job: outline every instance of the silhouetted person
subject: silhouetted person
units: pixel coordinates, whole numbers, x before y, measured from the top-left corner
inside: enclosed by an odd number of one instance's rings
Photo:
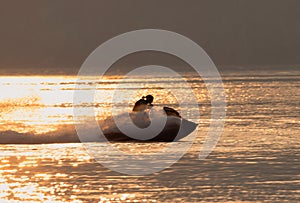
[[[143,111],[147,109],[148,108],[150,107],[148,106],[153,106],[152,104],[154,97],[151,95],[147,95],[145,98],[143,95],[142,99],[138,100],[135,104],[133,108],[133,111]]]

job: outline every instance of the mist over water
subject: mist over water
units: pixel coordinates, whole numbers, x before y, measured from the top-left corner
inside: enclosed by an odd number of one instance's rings
[[[168,106],[187,113],[188,120],[199,123],[199,134],[189,152],[178,162],[161,172],[145,176],[128,176],[110,171],[93,160],[78,141],[74,128],[72,102],[76,78],[71,76],[52,76],[0,77],[0,143],[12,143],[11,145],[1,144],[0,187],[0,200],[35,202],[41,201],[74,202],[118,202],[123,201],[136,202],[188,202],[211,201],[288,201],[295,202],[300,200],[300,164],[299,160],[300,154],[299,134],[300,130],[300,72],[287,73],[283,71],[246,74],[239,72],[232,72],[222,75],[227,97],[227,115],[224,132],[216,148],[208,158],[202,161],[198,161],[198,155],[210,123],[210,97],[203,82],[193,74],[188,74],[187,79],[198,100],[201,119],[195,117],[196,108],[179,108],[177,99],[171,92],[176,89],[184,97],[185,90],[177,79],[164,76],[153,78],[133,78],[122,81],[124,89],[119,90],[120,98],[115,105],[120,113],[131,111],[133,105],[142,95],[151,94],[155,97],[154,104],[159,107]],[[96,118],[100,122],[111,115],[111,102],[114,88],[121,81],[119,76],[111,76],[100,80],[95,79],[80,85],[80,91],[89,90],[96,82],[97,88],[94,104],[83,101],[81,107],[94,105]],[[123,151],[134,155],[154,153],[165,147],[165,143],[113,143],[114,146]],[[52,140],[65,143],[56,144],[18,145],[13,143],[21,143],[29,137],[39,137],[40,142]],[[121,99],[132,91],[137,91],[130,104]],[[93,143],[97,150],[101,150],[101,143]],[[135,88],[141,83],[145,84],[142,89]],[[210,82],[214,83],[214,78],[209,78]],[[163,157],[167,161],[172,157]],[[82,120],[87,119],[83,113]]]

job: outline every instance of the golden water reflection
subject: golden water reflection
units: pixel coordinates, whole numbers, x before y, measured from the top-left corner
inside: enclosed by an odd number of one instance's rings
[[[111,115],[111,102],[113,98],[116,103],[115,109],[121,113],[131,110],[135,102],[143,96],[150,93],[155,95],[155,101],[156,105],[164,105],[168,104],[180,110],[176,99],[170,89],[180,89],[181,85],[176,79],[168,78],[163,78],[164,83],[155,84],[159,80],[151,78],[140,80],[127,79],[125,83],[120,88],[119,95],[114,98],[114,89],[118,87],[118,84],[121,80],[117,77],[106,77],[100,80],[96,78],[92,78],[86,82],[79,83],[76,88],[76,82],[77,78],[73,76],[33,76],[11,77],[0,76],[0,92],[5,93],[0,95],[0,131],[11,130],[20,133],[30,133],[41,134],[57,130],[64,125],[73,124],[73,94],[75,89],[78,91],[88,91],[94,88],[96,89],[94,101],[85,101],[84,96],[80,104],[83,108],[91,105],[95,107],[95,115],[98,120],[102,120]],[[132,99],[128,104],[128,101],[124,101],[125,95],[132,95]],[[203,99],[207,95],[203,94]],[[84,113],[82,116],[87,117]],[[142,88],[139,87],[142,83]]]
[[[286,144],[273,145],[269,143],[251,143],[241,136],[234,148],[229,142],[234,137],[230,132],[226,132],[219,145],[209,157],[203,161],[197,160],[198,153],[200,145],[193,146],[187,155],[171,167],[157,173],[145,176],[129,176],[111,171],[97,163],[88,155],[81,144],[14,145],[0,145],[2,151],[0,169],[0,202],[136,202],[178,202],[221,201],[225,200],[229,202],[252,201],[260,201],[267,198],[272,201],[288,199],[293,202],[299,199],[300,192],[299,188],[300,180],[298,158],[300,154],[297,143],[293,143],[287,151]],[[153,144],[139,144],[150,152]],[[134,143],[123,143],[130,149]],[[116,142],[116,146],[121,145]],[[98,149],[101,150],[101,144]]]
[[[96,177],[90,176],[88,174],[84,175],[89,169],[93,170],[98,167],[91,157],[88,156],[80,144],[61,144],[59,145],[53,144],[51,145],[40,145],[30,146],[26,145],[12,146],[1,146],[5,153],[1,155],[0,176],[0,202],[16,202],[20,201],[25,202],[85,202],[86,199],[89,202],[137,202],[136,199],[142,200],[148,196],[138,193],[123,193],[117,192],[112,184],[101,184]],[[108,176],[98,178],[106,178],[110,180]],[[20,150],[25,153],[19,154]]]
[[[0,145],[0,202],[156,202],[197,202],[201,201],[214,202],[261,202],[265,201],[274,202],[300,202],[300,176],[299,172],[300,164],[299,160],[300,154],[299,138],[300,126],[299,111],[300,91],[300,75],[291,77],[276,78],[257,76],[252,78],[246,77],[225,77],[224,81],[227,97],[227,116],[224,132],[217,146],[209,157],[202,161],[198,161],[198,155],[209,125],[210,102],[204,84],[196,80],[191,84],[196,92],[202,117],[200,123],[200,134],[192,148],[179,162],[161,172],[145,176],[128,176],[111,171],[98,164],[86,152],[81,144],[9,145]],[[32,132],[41,133],[60,129],[64,136],[64,130],[61,126],[72,123],[72,96],[74,88],[74,77],[0,77],[0,91],[6,94],[0,94],[0,131],[13,130],[20,132]],[[114,147],[134,155],[155,152],[164,147],[152,143],[140,145],[133,143],[116,143]],[[167,101],[165,92],[156,86],[154,90],[159,105],[176,105],[176,100]],[[112,97],[109,93],[116,83],[116,78],[98,90],[105,100]],[[108,115],[106,111],[109,104],[100,97],[96,108],[100,117]],[[165,84],[171,87],[180,89],[180,84],[168,79]],[[132,101],[133,102],[150,90],[146,88],[141,90]],[[182,109],[189,113],[189,118],[194,119],[193,109]],[[150,83],[149,89],[155,85]],[[2,137],[11,135],[7,133]]]

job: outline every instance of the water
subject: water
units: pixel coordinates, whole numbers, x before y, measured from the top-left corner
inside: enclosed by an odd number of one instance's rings
[[[149,78],[126,80],[120,94],[124,94],[117,103],[117,111],[130,110],[134,102],[141,96],[151,92],[155,97],[155,103],[159,106],[170,106],[187,113],[189,120],[199,123],[199,133],[190,150],[176,163],[160,172],[143,176],[130,176],[112,171],[97,163],[85,150],[81,143],[32,144],[1,144],[0,185],[0,202],[148,202],[193,202],[210,201],[221,202],[259,201],[280,202],[300,202],[300,145],[299,141],[300,119],[300,72],[288,73],[273,72],[266,74],[241,74],[231,73],[223,76],[224,84],[227,96],[227,116],[223,134],[214,151],[204,160],[198,160],[198,155],[207,132],[210,120],[210,99],[204,84],[192,75],[187,76],[200,104],[201,119],[196,118],[194,112],[196,108],[178,107],[177,98],[172,94],[165,96],[175,90],[184,96],[185,91],[177,80],[163,77],[154,79]],[[16,136],[55,136],[60,137],[74,131],[73,123],[72,99],[75,77],[27,77],[1,77],[0,114],[0,135],[8,140],[19,141]],[[109,101],[113,96],[112,91],[121,80],[117,77],[108,77],[98,87],[94,103],[97,119],[102,120],[111,114]],[[166,147],[166,143],[114,143],[113,145],[124,152],[135,155],[155,153]],[[123,99],[130,91],[136,91],[128,105]],[[141,81],[146,84],[142,89],[135,89]],[[102,143],[93,143],[99,150],[103,149]],[[81,90],[90,88],[90,84],[82,84]],[[163,157],[167,160],[172,157]],[[81,103],[86,106],[91,104]]]

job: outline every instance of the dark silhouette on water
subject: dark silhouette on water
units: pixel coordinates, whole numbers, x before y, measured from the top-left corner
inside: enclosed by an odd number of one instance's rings
[[[155,98],[151,95],[147,95],[146,97],[144,96],[143,95],[142,99],[138,100],[135,104],[133,108],[133,111],[143,111],[152,106],[153,106],[152,103],[154,99]]]
[[[150,107],[150,109],[153,105],[152,103],[154,99],[155,98],[151,95],[147,95],[146,97],[144,96],[143,95],[142,99],[138,100],[135,104],[132,111],[136,112],[143,111],[144,111]],[[175,116],[181,118],[180,114],[175,109],[168,107],[163,107],[164,110],[168,116]]]
[[[108,141],[139,141],[146,142],[144,141],[159,142],[168,142],[177,141],[187,136],[195,130],[198,125],[181,117],[179,113],[175,109],[168,107],[162,107],[167,117],[166,124],[159,134],[151,139],[147,139],[148,135],[141,134],[139,140],[128,136],[121,131],[116,124],[113,118],[108,117],[108,118],[101,122],[99,120],[99,125],[103,130],[103,134]],[[95,130],[90,126],[86,125],[86,135],[85,140],[80,140],[76,131],[75,126],[71,125],[64,125],[55,131],[48,132],[43,134],[37,134],[33,132],[23,133],[12,131],[8,131],[0,132],[0,144],[31,144],[54,143],[90,142],[107,141],[99,137],[95,137],[94,134]],[[150,95],[145,96],[136,102],[132,112],[130,114],[131,119],[136,126],[140,128],[144,128],[148,127],[151,121],[150,120],[147,109],[152,108],[152,104],[154,97]],[[117,116],[127,116],[128,114],[124,113]],[[153,119],[158,119],[158,117],[154,117]],[[123,125],[127,125],[125,122]],[[158,114],[159,117],[162,116]]]

